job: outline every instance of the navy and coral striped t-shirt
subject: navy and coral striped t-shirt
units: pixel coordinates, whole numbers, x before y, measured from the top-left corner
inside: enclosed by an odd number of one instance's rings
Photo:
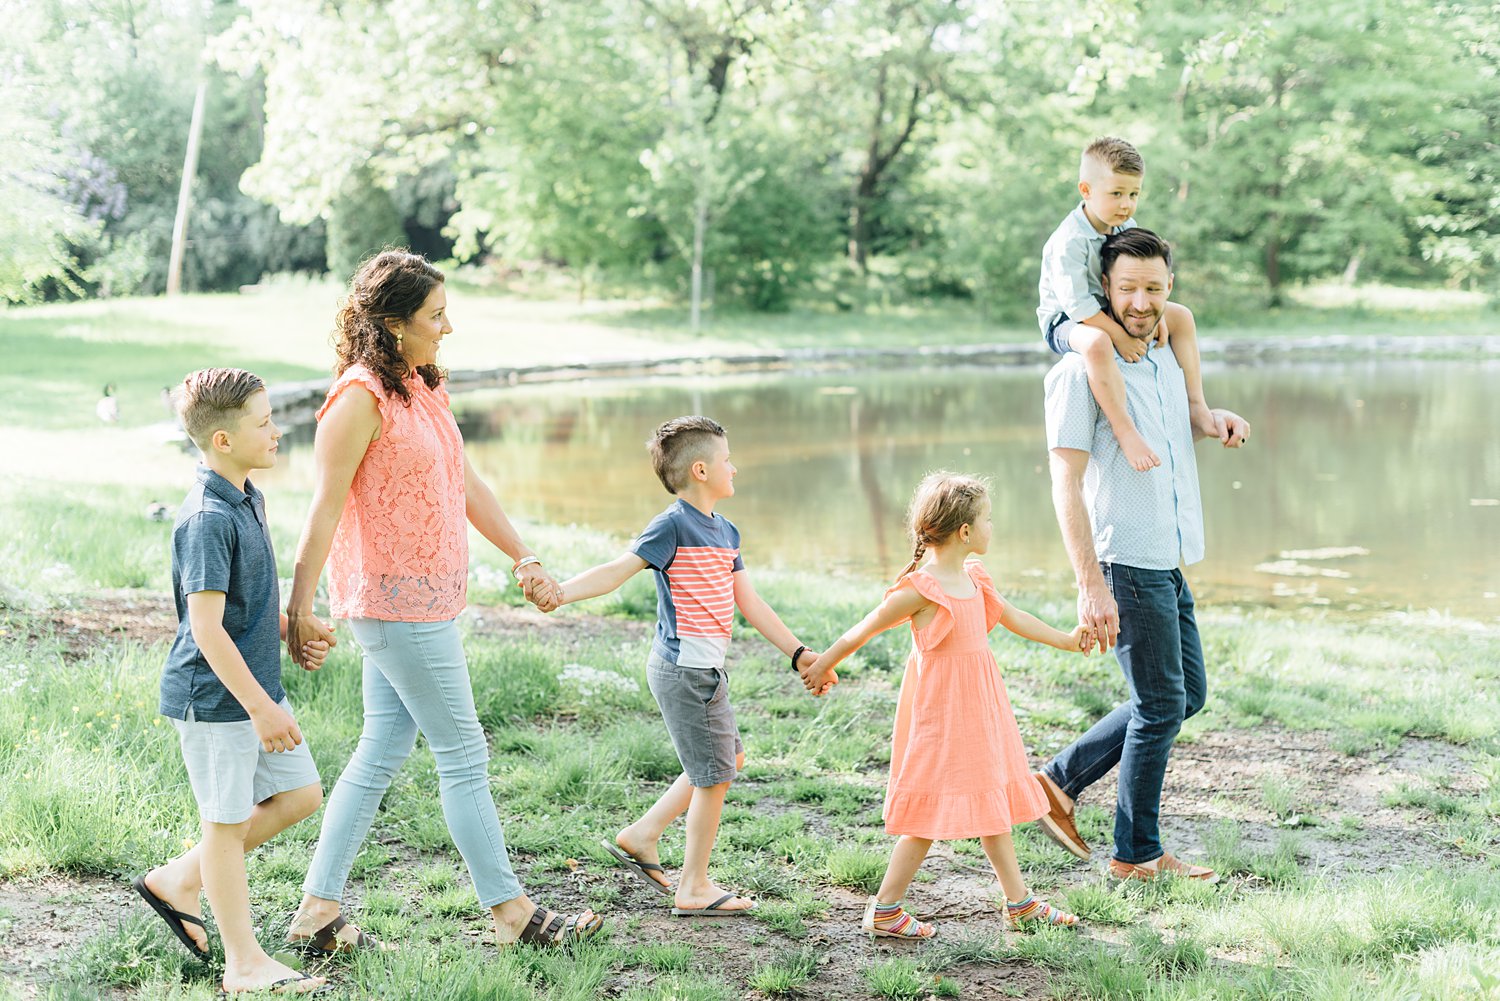
[[[740,535],[734,525],[721,515],[709,516],[680,499],[654,518],[630,548],[654,570],[658,597],[658,612],[654,651],[662,658],[681,667],[713,668],[722,667],[730,638],[734,612],[733,573],[745,569],[739,553]]]

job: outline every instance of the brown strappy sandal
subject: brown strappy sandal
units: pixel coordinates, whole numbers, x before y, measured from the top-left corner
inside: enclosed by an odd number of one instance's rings
[[[604,924],[603,915],[595,914],[587,921],[580,921],[582,914],[565,915],[556,912],[550,921],[545,921],[546,907],[536,906],[526,926],[520,934],[518,941],[527,944],[552,947],[586,940],[599,932]]]
[[[375,951],[389,951],[391,947],[360,930],[356,939],[351,942],[337,937],[339,931],[350,924],[341,913],[310,937],[288,939],[287,945],[309,959],[323,958],[337,954],[366,950]]]

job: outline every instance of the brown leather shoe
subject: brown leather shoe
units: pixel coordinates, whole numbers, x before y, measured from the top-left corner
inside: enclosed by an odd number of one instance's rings
[[[1120,880],[1131,879],[1145,881],[1150,881],[1165,873],[1170,873],[1178,877],[1200,881],[1212,884],[1218,882],[1221,877],[1211,869],[1182,862],[1169,853],[1165,852],[1159,858],[1155,867],[1142,866],[1111,859],[1108,865],[1109,875]]]
[[[1074,823],[1072,811],[1063,806],[1060,789],[1043,773],[1032,773],[1046,795],[1049,805],[1049,813],[1038,819],[1044,833],[1061,847],[1081,860],[1088,861],[1091,857],[1091,851],[1079,834]]]

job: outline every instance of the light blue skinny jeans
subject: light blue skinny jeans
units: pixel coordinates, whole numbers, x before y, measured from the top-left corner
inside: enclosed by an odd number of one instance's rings
[[[350,871],[385,792],[412,749],[419,731],[427,738],[437,768],[443,813],[450,833],[469,870],[481,906],[489,908],[522,895],[522,889],[507,857],[502,830],[488,783],[488,747],[476,711],[470,678],[456,621],[398,622],[351,618],[353,636],[364,651],[363,682],[364,727],[356,749],[329,796],[318,844],[304,885],[304,892],[327,900],[341,900]]]

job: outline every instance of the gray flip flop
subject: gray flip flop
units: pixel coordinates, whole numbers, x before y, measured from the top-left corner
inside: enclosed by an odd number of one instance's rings
[[[642,861],[607,840],[601,840],[601,845],[623,866],[660,893],[666,895],[673,894],[672,888],[653,878],[649,873],[654,871],[666,874],[662,865]]]
[[[724,909],[720,906],[740,895],[730,891],[719,898],[705,908],[686,908],[672,907],[671,912],[673,916],[696,917],[738,917],[750,915],[755,909],[754,905],[748,908],[736,909]]]

